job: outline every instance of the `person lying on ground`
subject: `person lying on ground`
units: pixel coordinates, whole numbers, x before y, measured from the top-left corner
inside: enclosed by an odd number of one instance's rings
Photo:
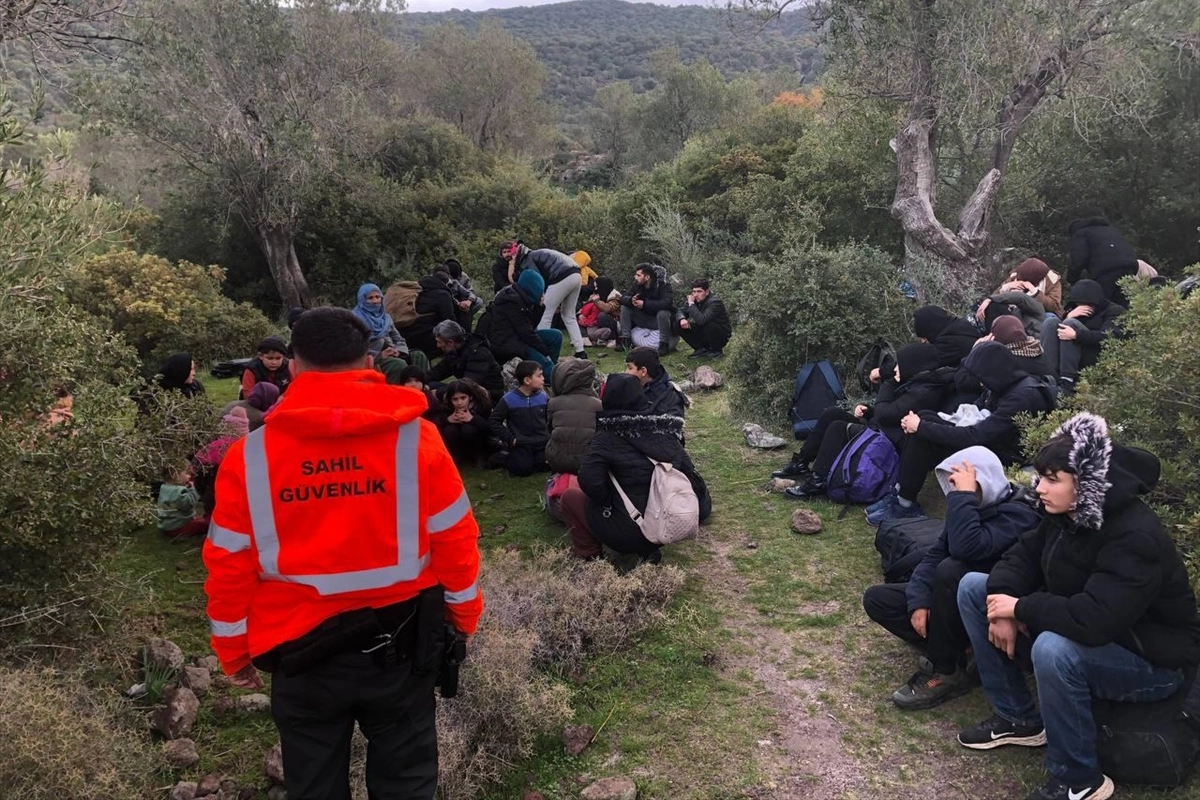
[[[962,577],[957,600],[993,716],[958,733],[959,744],[978,751],[1004,746],[1046,746],[1047,783],[1028,796],[1030,800],[1103,800],[1113,795],[1113,781],[1103,773],[1097,755],[1093,697],[1132,703],[1159,700],[1173,695],[1200,661],[1200,618],[1186,567],[1175,544],[1155,512],[1141,499],[1158,481],[1161,466],[1153,453],[1111,442],[1105,419],[1084,412],[1065,422],[1036,456],[1037,490],[1047,516],[1008,550],[988,575],[974,571]],[[1037,702],[1027,687],[1021,664],[1028,653],[1037,685]]]
[[[918,671],[891,695],[895,705],[903,710],[928,709],[967,692],[973,684],[967,669],[970,644],[957,605],[958,586],[962,576],[970,572],[986,573],[1021,534],[1036,527],[1041,518],[1034,492],[1009,482],[998,457],[984,447],[970,447],[951,455],[937,466],[935,473],[947,500],[944,530],[906,582],[879,584],[866,589],[862,602],[867,615],[880,626],[922,651]]]

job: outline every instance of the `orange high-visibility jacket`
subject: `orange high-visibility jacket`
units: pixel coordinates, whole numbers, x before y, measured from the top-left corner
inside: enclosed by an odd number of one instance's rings
[[[331,373],[306,372],[298,375],[262,427],[231,446],[217,474],[217,503],[203,551],[213,647],[226,673],[233,674],[250,664],[250,659],[305,634],[330,617],[356,608],[386,606],[412,598],[423,589],[440,583],[446,591],[448,621],[465,634],[474,633],[484,605],[477,583],[479,569],[478,528],[460,476],[435,426],[419,417],[427,408],[426,396],[413,389],[387,385],[382,375],[371,370]]]

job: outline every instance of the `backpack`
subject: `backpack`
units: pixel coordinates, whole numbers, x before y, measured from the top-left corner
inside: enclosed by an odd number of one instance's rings
[[[850,440],[836,456],[827,479],[827,494],[831,500],[846,504],[843,515],[847,512],[851,503],[874,503],[887,495],[895,484],[899,468],[899,457],[893,444],[882,432],[868,427]]]
[[[882,369],[885,362],[895,362],[895,348],[882,337],[878,337],[868,350],[856,364],[856,373],[861,390],[865,393],[872,394],[877,392],[880,384],[872,384],[868,376],[875,369]]]
[[[1200,682],[1196,678],[1196,669],[1192,668],[1183,685],[1174,695],[1163,700],[1150,702],[1116,702],[1093,697],[1093,714],[1097,730],[1097,753],[1101,769],[1116,782],[1163,787],[1179,786],[1185,783],[1200,757]]]
[[[792,428],[795,439],[803,439],[813,430],[822,412],[829,408],[837,405],[845,399],[841,383],[831,363],[827,361],[821,361],[804,365],[797,374],[791,408]]]
[[[916,567],[938,540],[944,528],[944,520],[925,517],[916,519],[886,519],[880,525],[875,536],[875,548],[880,553],[882,571],[886,583],[900,583],[908,581]]]
[[[621,498],[630,517],[638,526],[647,540],[654,544],[661,545],[671,544],[693,536],[699,529],[699,500],[688,476],[668,463],[649,459],[654,465],[645,513],[639,512],[610,471],[609,477]]]
[[[398,329],[410,326],[414,323],[419,315],[416,310],[417,300],[422,288],[417,281],[399,281],[388,288],[384,297],[384,307]]]

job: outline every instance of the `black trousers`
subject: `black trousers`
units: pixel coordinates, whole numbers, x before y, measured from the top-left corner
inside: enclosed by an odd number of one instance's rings
[[[798,453],[798,458],[805,463],[811,465],[820,451],[827,431],[833,423],[862,422],[859,418],[839,407],[834,406],[824,410],[819,418],[813,429],[806,438]]]
[[[880,584],[868,588],[863,597],[863,607],[870,619],[901,639],[922,649],[937,673],[950,674],[958,667],[966,664],[966,652],[971,644],[964,627],[957,603],[958,586],[963,576],[972,570],[966,563],[948,557],[938,564],[934,574],[932,598],[927,625],[927,638],[922,638],[912,627],[906,599],[906,583]]]
[[[434,688],[436,673],[413,675],[409,659],[384,669],[371,654],[347,653],[299,675],[289,676],[277,671],[273,676],[271,691],[273,716],[280,733],[287,794],[290,800],[351,800],[349,777],[352,732],[356,721],[368,742],[366,781],[369,800],[433,800],[437,785],[438,761]]]
[[[930,472],[944,459],[956,452],[956,448],[931,443],[911,435],[906,435],[899,453],[900,457],[898,481],[899,485],[899,496],[907,500],[916,500],[921,488]]]
[[[505,467],[515,477],[525,477],[531,475],[535,472],[544,472],[549,470],[545,454],[545,447],[535,447],[524,445],[516,445],[511,448]]]
[[[705,350],[714,352],[723,350],[731,338],[730,332],[717,330],[712,326],[692,327],[686,330],[680,327],[677,320],[674,324],[674,332],[682,338],[696,351]]]

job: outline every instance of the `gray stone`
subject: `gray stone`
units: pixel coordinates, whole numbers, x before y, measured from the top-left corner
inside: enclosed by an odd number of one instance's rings
[[[216,656],[209,655],[196,659],[196,665],[206,669],[211,673],[220,673],[222,672],[219,660]]]
[[[236,702],[238,710],[254,713],[270,712],[271,705],[269,696],[259,693],[255,693],[238,697]]]
[[[588,747],[595,735],[594,729],[589,725],[573,725],[565,727],[562,735],[565,751],[569,756],[578,756]]]
[[[174,643],[167,639],[155,638],[148,641],[144,649],[144,667],[148,670],[152,668],[160,672],[175,672],[184,666],[184,656],[182,650]]]
[[[768,490],[777,493],[783,493],[785,489],[789,488],[796,485],[796,481],[785,478],[772,478],[767,486]]]
[[[685,379],[677,383],[678,388],[685,393],[693,391],[696,387],[696,385],[693,381]]]
[[[212,684],[212,676],[210,671],[206,668],[198,666],[184,666],[180,678],[181,685],[191,689],[200,698],[207,694]]]
[[[584,789],[581,793],[582,800],[636,800],[638,793],[636,785],[633,780],[626,777],[611,777],[597,780]]]
[[[179,769],[186,769],[195,765],[200,759],[195,742],[188,738],[181,738],[165,742],[162,749],[164,758],[171,767]]]
[[[697,368],[692,375],[691,379],[699,389],[714,389],[723,385],[723,377],[710,366],[704,365]]]
[[[752,447],[763,449],[777,449],[786,446],[787,442],[782,438],[766,431],[760,425],[753,423],[745,423],[742,427],[742,432],[748,445]]]
[[[239,788],[237,782],[231,779],[227,778],[220,781],[220,788],[217,796],[219,800],[238,800]]]
[[[197,786],[197,782],[181,781],[170,790],[169,796],[169,800],[195,800]]]
[[[258,797],[259,793],[257,789],[253,787],[247,786],[240,789],[238,793],[237,800],[254,800]]]
[[[266,754],[264,769],[266,776],[275,784],[284,784],[284,769],[283,765],[281,744],[277,744]]]
[[[152,722],[153,728],[168,739],[177,739],[186,736],[194,724],[199,707],[199,702],[192,690],[185,687],[170,687],[163,694],[164,705],[155,711]]]
[[[287,800],[287,793],[285,788],[280,785],[276,785],[269,788],[267,792],[267,800]]]
[[[813,511],[806,509],[796,509],[793,513],[791,523],[791,529],[796,533],[808,535],[819,533],[822,528],[822,523],[820,517]]]
[[[206,775],[198,782],[196,792],[196,797],[201,798],[216,794],[220,790],[221,782],[221,777],[211,773]]]

